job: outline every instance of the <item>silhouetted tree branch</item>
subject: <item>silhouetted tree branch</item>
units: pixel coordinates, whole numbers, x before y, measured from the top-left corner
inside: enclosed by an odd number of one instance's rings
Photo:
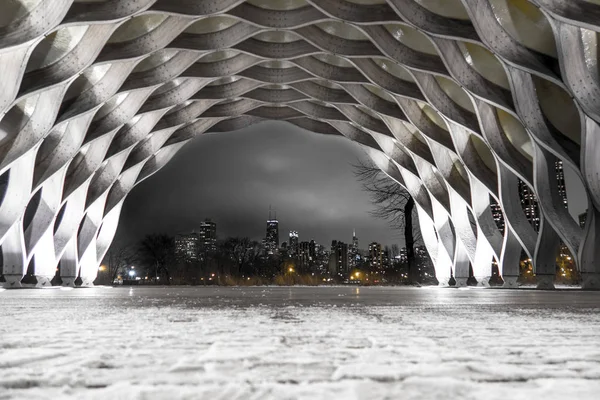
[[[247,237],[231,237],[224,241],[221,246],[223,252],[233,261],[237,268],[236,275],[245,274],[251,272],[246,270],[249,265],[251,265],[258,255],[260,251],[260,243],[253,241]]]
[[[139,249],[139,256],[141,263],[147,267],[149,276],[154,275],[156,279],[160,274],[164,274],[166,278],[166,284],[170,284],[170,276],[169,265],[173,263],[175,258],[175,247],[173,238],[164,234],[150,234],[145,237],[140,244]]]
[[[374,217],[387,220],[394,229],[399,229],[403,230],[406,244],[408,264],[409,264],[408,279],[410,283],[415,282],[416,262],[414,250],[414,246],[423,240],[418,224],[418,217],[415,208],[414,200],[408,192],[400,185],[387,176],[383,171],[371,163],[367,162],[359,161],[359,163],[353,166],[355,175],[362,184],[364,190],[369,193],[375,208],[371,213]]]
[[[119,271],[123,270],[127,267],[132,264],[137,260],[138,254],[136,250],[133,246],[124,246],[116,248],[111,247],[106,256],[108,272],[109,281],[108,284],[112,284],[118,276]]]

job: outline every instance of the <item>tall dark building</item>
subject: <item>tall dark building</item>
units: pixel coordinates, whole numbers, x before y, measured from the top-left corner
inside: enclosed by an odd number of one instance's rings
[[[348,245],[342,241],[333,240],[332,242],[329,263],[329,271],[332,275],[336,274],[340,275],[345,276],[349,273],[348,260]]]
[[[524,213],[536,232],[539,231],[540,221],[540,216],[539,205],[535,194],[527,184],[519,180],[519,191],[521,203]],[[561,160],[555,162],[555,168],[559,194],[565,207],[568,208],[568,203],[565,183],[563,165]]]
[[[372,242],[369,246],[369,255],[370,265],[372,270],[381,270],[383,267],[383,253],[381,244],[376,242]]]
[[[290,231],[289,234],[289,248],[288,250],[290,255],[294,256],[299,254],[299,247],[298,249],[299,243],[299,239],[298,232],[296,231]]]
[[[278,221],[275,214],[272,219],[272,212],[269,208],[269,218],[267,221],[265,243],[265,248],[268,254],[273,254],[277,253],[279,246],[279,236]]]
[[[199,239],[197,233],[193,232],[188,234],[177,234],[174,239],[175,249],[175,256],[178,261],[185,262],[192,262],[197,261],[198,257],[199,243]]]
[[[312,263],[313,259],[310,258],[310,243],[306,241],[304,241],[299,243],[298,248],[298,258],[301,266],[306,270]]]
[[[562,199],[565,208],[568,208],[567,194],[564,176],[563,163],[561,160],[555,162],[556,173],[558,188],[558,192]]]
[[[503,234],[504,234],[505,224],[503,212],[501,207],[496,201],[493,197],[490,196],[490,207],[492,215],[493,218],[496,224],[496,225],[501,232]]]
[[[536,232],[539,231],[540,224],[539,211],[539,207],[537,199],[532,189],[523,181],[519,180],[519,193],[521,201],[521,205],[524,212],[528,220],[533,227]]]
[[[206,252],[212,252],[216,251],[217,231],[217,227],[215,222],[213,222],[209,219],[205,219],[200,225],[200,228],[198,233],[199,247],[201,251]]]
[[[398,256],[399,262],[402,264],[406,264],[408,261],[407,247],[403,247],[400,249],[400,253]]]
[[[350,266],[351,268],[355,268],[358,264],[359,256],[359,245],[358,238],[357,238],[355,230],[353,230],[352,244],[351,245],[349,249]]]
[[[309,256],[311,260],[315,260],[317,259],[316,242],[313,240],[312,239],[309,243]]]
[[[432,278],[435,276],[435,271],[431,259],[427,250],[424,246],[415,246],[414,250],[417,266],[417,274],[420,280]]]

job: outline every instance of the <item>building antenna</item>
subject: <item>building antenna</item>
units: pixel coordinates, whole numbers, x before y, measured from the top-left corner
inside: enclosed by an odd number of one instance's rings
[[[271,214],[272,210],[271,205],[269,205],[269,222],[271,219]]]

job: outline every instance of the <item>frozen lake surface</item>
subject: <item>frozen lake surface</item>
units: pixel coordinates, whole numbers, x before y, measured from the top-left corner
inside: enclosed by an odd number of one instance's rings
[[[600,293],[569,290],[546,292],[530,290],[499,290],[422,288],[310,287],[196,288],[185,287],[159,288],[140,287],[79,289],[17,290],[0,291],[0,399],[219,399],[223,400],[262,399],[404,399],[496,399],[500,400],[537,399],[600,399]]]

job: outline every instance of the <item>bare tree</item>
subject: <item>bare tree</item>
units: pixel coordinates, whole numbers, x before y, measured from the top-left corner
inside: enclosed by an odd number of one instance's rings
[[[145,237],[140,244],[139,251],[140,260],[147,269],[150,276],[154,275],[156,280],[160,274],[164,274],[166,277],[166,284],[170,284],[170,277],[169,264],[174,261],[175,250],[174,239],[168,235],[162,234],[150,234]]]
[[[410,194],[400,185],[387,176],[381,169],[369,162],[358,161],[360,162],[353,166],[355,175],[361,182],[364,190],[368,192],[375,207],[371,214],[375,217],[389,221],[390,225],[395,229],[403,230],[406,244],[408,265],[408,281],[411,283],[416,282],[416,260],[414,250],[415,244],[422,242],[422,236],[418,226],[418,217],[416,212],[414,200]]]
[[[119,247],[111,247],[106,256],[105,259],[107,263],[107,275],[109,278],[108,284],[112,284],[118,276],[119,271],[123,271],[128,266],[136,262],[138,254],[133,246],[123,246]]]
[[[236,266],[236,275],[240,275],[246,273],[246,267],[253,262],[260,252],[260,244],[257,242],[252,240],[247,237],[229,237],[222,245],[222,250]]]

